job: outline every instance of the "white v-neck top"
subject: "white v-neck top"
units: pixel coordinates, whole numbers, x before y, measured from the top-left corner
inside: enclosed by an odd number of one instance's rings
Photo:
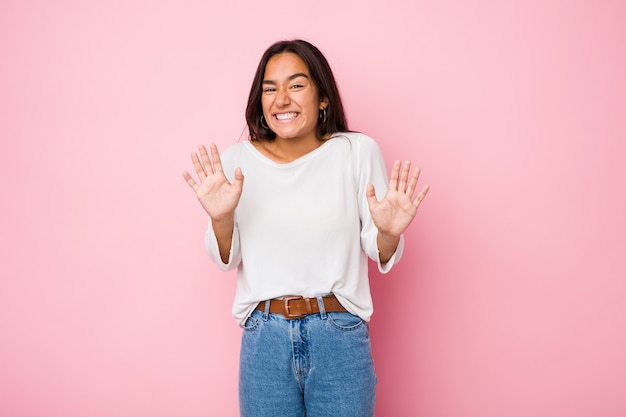
[[[347,310],[369,322],[373,309],[368,278],[368,256],[378,263],[379,270],[385,274],[400,259],[404,244],[402,237],[396,252],[386,264],[380,264],[376,242],[377,230],[371,219],[366,197],[366,185],[371,182],[375,187],[377,197],[380,201],[386,193],[388,182],[383,157],[376,142],[364,134],[349,132],[336,134],[315,150],[289,163],[277,163],[266,157],[248,141],[235,144],[222,153],[221,158],[226,176],[233,182],[235,168],[241,167],[244,177],[242,196],[235,212],[235,225],[230,256],[226,265],[221,260],[216,239],[210,223],[205,236],[205,245],[209,255],[222,271],[237,268],[237,286],[233,306],[233,317],[242,326],[259,302],[288,295],[311,297],[333,293]]]

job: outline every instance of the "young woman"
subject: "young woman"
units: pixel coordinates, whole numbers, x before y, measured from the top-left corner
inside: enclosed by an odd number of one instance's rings
[[[210,218],[204,244],[210,256],[223,271],[237,268],[237,286],[232,315],[243,328],[240,358],[240,415],[257,417],[374,416],[376,378],[371,355],[367,323],[373,311],[367,274],[368,257],[378,263],[379,270],[385,274],[400,258],[403,247],[403,233],[416,215],[418,207],[428,190],[427,185],[414,197],[420,169],[410,172],[410,161],[394,163],[388,183],[383,158],[376,143],[366,135],[349,131],[337,87],[327,60],[317,48],[306,41],[280,41],[266,50],[258,66],[250,92],[246,114],[250,140],[235,144],[220,155],[214,144],[191,155],[198,182],[185,171],[184,176]]]

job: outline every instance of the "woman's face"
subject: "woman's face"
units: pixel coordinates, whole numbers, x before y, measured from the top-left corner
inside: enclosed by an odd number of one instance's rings
[[[294,53],[282,53],[273,56],[267,63],[262,85],[262,107],[264,117],[269,127],[276,135],[276,139],[288,139],[294,141],[317,139],[316,134],[316,127],[319,117],[319,111],[327,106],[328,102],[326,98],[320,99],[317,87],[310,77],[309,71],[303,60]]]

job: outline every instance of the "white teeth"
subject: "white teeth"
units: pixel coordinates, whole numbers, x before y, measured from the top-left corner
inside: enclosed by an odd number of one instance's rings
[[[298,113],[294,112],[290,113],[276,114],[275,117],[279,120],[285,120],[292,119],[297,117]]]

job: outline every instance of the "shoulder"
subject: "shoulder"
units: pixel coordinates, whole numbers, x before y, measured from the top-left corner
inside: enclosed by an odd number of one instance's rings
[[[232,144],[225,148],[225,150],[220,154],[223,156],[227,156],[229,157],[240,154],[247,144],[248,140],[244,141],[243,141]]]
[[[220,152],[222,163],[227,165],[232,164],[237,164],[241,162],[242,156],[245,152],[246,147],[249,146],[248,141],[244,140],[230,145]]]
[[[350,143],[351,153],[357,157],[367,157],[373,155],[371,154],[377,155],[381,153],[379,145],[372,137],[360,132],[340,132],[333,134],[332,138],[336,140],[345,139]]]

